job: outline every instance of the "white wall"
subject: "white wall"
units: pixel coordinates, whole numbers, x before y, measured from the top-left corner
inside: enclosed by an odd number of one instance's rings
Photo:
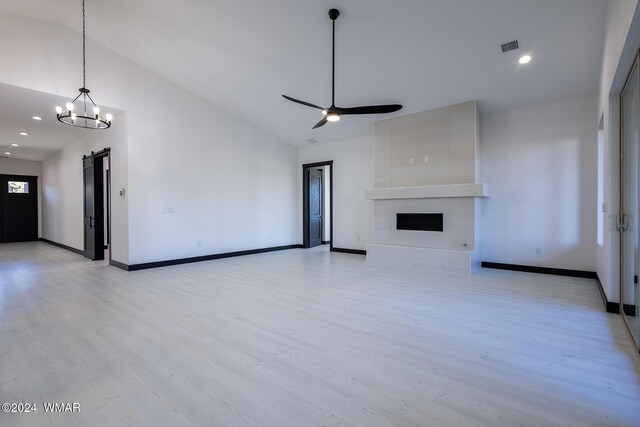
[[[519,108],[497,113],[483,115],[482,136],[482,177],[484,182],[490,185],[490,198],[484,200],[484,212],[482,226],[483,261],[592,271],[596,269],[597,138],[596,99],[594,95]],[[538,247],[542,254],[535,254]]]
[[[38,182],[38,237],[43,237],[42,230],[42,166],[41,162],[22,160],[13,159],[5,157],[0,157],[0,174],[10,175],[14,174],[17,175],[38,176]]]
[[[297,187],[298,201],[297,214],[296,218],[298,242],[302,242],[302,164],[312,163],[333,160],[333,247],[340,248],[366,250],[366,244],[372,242],[373,203],[365,199],[365,191],[373,188],[373,134],[367,137],[327,144],[312,145],[298,149]]]
[[[162,91],[167,98],[165,103],[183,112],[168,120],[166,124],[147,123],[137,128],[134,136],[133,125],[129,127],[129,155],[130,263],[136,263],[292,244],[297,242],[294,213],[296,198],[296,149],[228,114],[175,87],[159,85],[151,90]],[[135,119],[128,109],[130,122]]]
[[[127,111],[127,124],[124,132],[126,152],[115,162],[123,161],[127,172],[121,185],[127,189],[128,213],[128,253],[126,262],[131,264],[296,243],[299,236],[296,225],[296,149],[233,115],[205,101],[88,39],[88,85],[97,103]],[[75,95],[80,81],[81,59],[78,54],[81,41],[80,35],[60,25],[0,14],[0,56],[12,59],[0,67],[0,81],[64,96]],[[77,237],[65,227],[58,238],[76,243]],[[59,170],[57,176],[67,176],[66,172]]]
[[[597,249],[597,272],[609,301],[616,302],[620,301],[619,274],[619,234],[615,228],[619,204],[619,95],[636,53],[640,45],[640,6],[637,0],[610,0],[608,4],[602,65],[598,98],[598,109],[594,118],[594,124],[603,116],[604,160],[604,189],[603,200],[607,211],[602,213],[604,217],[604,244]]]
[[[114,118],[113,126],[108,130],[91,132],[57,152],[42,163],[43,175],[43,204],[45,213],[43,217],[43,238],[81,250],[84,248],[83,203],[83,155],[89,155],[92,151],[97,152],[105,148],[110,148],[111,192],[111,259],[127,264],[128,260],[128,215],[127,196],[123,199],[118,196],[119,189],[126,187],[127,178],[126,145],[126,137],[127,121],[126,114],[120,114]]]

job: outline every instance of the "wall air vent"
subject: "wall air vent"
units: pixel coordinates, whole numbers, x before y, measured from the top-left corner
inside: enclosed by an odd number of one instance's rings
[[[502,53],[505,53],[510,51],[515,50],[519,48],[519,45],[518,40],[513,40],[515,41],[508,42],[501,45]]]
[[[315,144],[319,141],[313,138],[308,138],[310,139],[305,139],[306,142],[311,144]]]

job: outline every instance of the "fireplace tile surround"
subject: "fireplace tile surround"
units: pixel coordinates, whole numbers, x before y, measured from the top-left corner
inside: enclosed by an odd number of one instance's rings
[[[470,273],[480,262],[481,247],[479,238],[481,206],[481,199],[488,196],[488,186],[479,182],[480,148],[480,115],[475,100],[452,106],[380,121],[374,125],[374,189],[368,190],[364,196],[374,202],[374,236],[372,244],[367,245],[367,262],[371,263],[423,268],[428,270],[451,271]],[[418,213],[443,212],[443,232],[403,230],[396,230],[396,214],[405,212]]]

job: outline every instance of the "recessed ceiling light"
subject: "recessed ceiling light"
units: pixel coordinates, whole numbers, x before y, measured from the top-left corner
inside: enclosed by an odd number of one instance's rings
[[[8,151],[4,152],[5,155],[12,155],[12,153]]]
[[[19,147],[20,145],[16,143],[11,143],[10,145],[13,147]]]
[[[38,121],[42,120],[42,117],[36,116],[32,116],[32,119]]]
[[[521,57],[520,56],[519,63],[522,64],[526,64],[530,62],[532,58],[530,55],[525,55]]]
[[[19,134],[23,136],[27,136],[30,135],[26,132],[20,132]]]

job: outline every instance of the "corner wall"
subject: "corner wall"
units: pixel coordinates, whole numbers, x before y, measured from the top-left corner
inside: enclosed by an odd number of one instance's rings
[[[372,242],[373,203],[365,198],[365,191],[373,188],[373,128],[370,136],[332,143],[312,145],[298,149],[297,182],[297,190],[296,229],[298,242],[302,243],[302,164],[333,160],[333,224],[333,247],[347,249],[365,250],[367,244]]]
[[[592,95],[483,115],[482,142],[483,146],[482,173],[483,181],[488,184],[490,197],[485,200],[482,224],[483,261],[557,268],[596,271],[597,135],[595,116],[596,97]]]

